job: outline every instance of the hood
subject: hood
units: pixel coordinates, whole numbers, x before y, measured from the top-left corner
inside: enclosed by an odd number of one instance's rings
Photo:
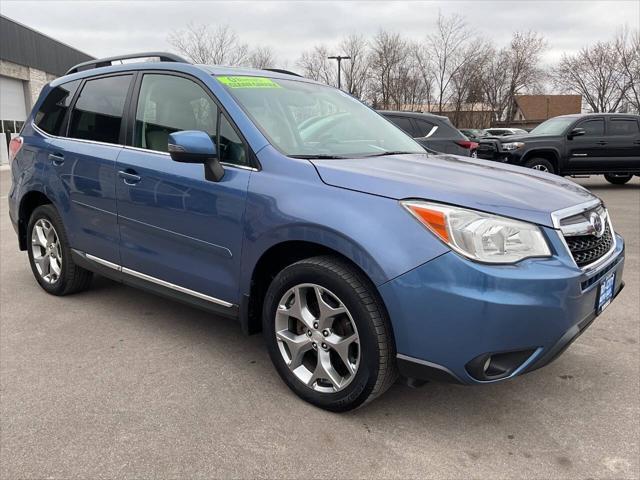
[[[558,176],[520,167],[449,155],[433,155],[411,154],[356,159],[334,160],[312,160],[323,182],[329,185],[395,199],[421,199],[461,206],[510,217],[552,227],[551,212],[579,204],[596,198],[587,190],[573,182]]]
[[[487,138],[492,138],[497,139],[501,142],[503,143],[516,142],[521,141],[519,142],[524,142],[528,140],[531,140],[532,136],[529,134],[512,134],[514,135],[510,135],[495,137],[484,137]]]

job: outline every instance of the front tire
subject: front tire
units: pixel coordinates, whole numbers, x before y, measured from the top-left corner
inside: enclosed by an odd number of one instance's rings
[[[632,176],[633,175],[627,174],[628,175],[620,174],[605,174],[604,176],[607,181],[612,184],[617,185],[621,185],[625,184],[631,180]]]
[[[56,209],[51,205],[44,205],[35,209],[30,218],[27,231],[28,255],[33,274],[40,286],[47,292],[53,295],[62,296],[78,292],[88,288],[92,277],[92,273],[76,265],[73,261],[66,233],[61,219]]]
[[[320,256],[303,260],[285,268],[274,279],[267,292],[263,309],[263,332],[271,359],[284,382],[301,398],[321,408],[336,412],[348,411],[368,403],[388,389],[397,377],[394,340],[386,311],[373,285],[357,268],[336,256]]]
[[[551,162],[543,158],[535,158],[526,162],[525,166],[532,169],[545,172],[555,174],[555,169]]]

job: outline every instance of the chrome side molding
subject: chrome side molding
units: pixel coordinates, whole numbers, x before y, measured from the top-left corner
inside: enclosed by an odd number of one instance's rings
[[[234,307],[234,304],[172,283],[166,281],[131,269],[81,251],[74,249],[73,251],[79,255],[90,261],[114,270],[161,286],[170,289],[228,308]]]

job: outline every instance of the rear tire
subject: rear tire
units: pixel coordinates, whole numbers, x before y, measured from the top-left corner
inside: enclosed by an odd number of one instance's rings
[[[27,230],[27,250],[32,271],[37,281],[44,290],[53,295],[62,296],[82,291],[89,287],[92,279],[92,273],[76,265],[73,261],[67,236],[61,219],[56,209],[51,204],[41,206],[35,209],[30,218]]]
[[[263,333],[272,362],[284,382],[301,398],[321,408],[335,412],[344,412],[368,403],[388,389],[397,378],[394,340],[388,316],[374,285],[355,267],[337,256],[319,256],[300,261],[283,269],[274,279],[268,289],[263,306]]]
[[[526,162],[525,166],[532,169],[549,173],[555,174],[555,169],[551,162],[543,158],[534,158]]]
[[[604,176],[607,181],[612,184],[617,185],[621,185],[625,184],[631,180],[632,176],[633,175],[627,174],[628,175],[610,174],[605,174]]]

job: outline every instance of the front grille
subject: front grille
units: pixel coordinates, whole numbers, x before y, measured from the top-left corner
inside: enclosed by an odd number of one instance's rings
[[[598,237],[594,235],[566,236],[565,239],[568,247],[576,263],[579,267],[583,267],[597,261],[610,251],[613,245],[613,238],[610,227],[608,222],[607,222],[605,231],[602,236]]]

